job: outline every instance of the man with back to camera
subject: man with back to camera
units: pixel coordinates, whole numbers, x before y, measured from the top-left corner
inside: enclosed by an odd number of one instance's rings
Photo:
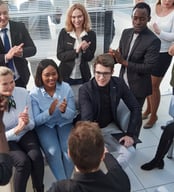
[[[68,142],[68,151],[71,158],[75,165],[75,171],[74,175],[72,179],[64,180],[53,183],[52,187],[47,192],[68,192],[66,191],[77,192],[81,191],[86,192],[93,191],[98,192],[96,191],[103,192],[130,192],[130,182],[128,177],[116,160],[113,157],[104,147],[104,142],[102,134],[100,129],[97,123],[86,121],[79,121],[72,130],[69,137]],[[99,167],[103,160],[107,169],[107,173],[102,172]]]
[[[26,59],[28,57],[30,57],[36,54],[36,48],[24,24],[19,22],[15,22],[11,20],[9,20],[9,13],[8,6],[7,2],[0,0],[0,65],[2,66],[6,66],[12,69],[15,75],[15,80],[16,86],[22,87],[26,88],[26,86],[29,80],[30,74],[29,68],[28,67],[28,63]],[[6,47],[6,43],[5,36],[7,33],[8,49]]]

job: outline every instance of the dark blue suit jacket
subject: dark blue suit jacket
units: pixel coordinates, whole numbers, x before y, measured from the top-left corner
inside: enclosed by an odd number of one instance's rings
[[[30,75],[30,74],[28,66],[28,62],[25,58],[30,57],[36,54],[36,48],[26,28],[24,24],[19,22],[9,21],[11,37],[11,40],[12,46],[19,45],[19,44],[24,43],[23,50],[23,56],[21,57],[14,57],[14,63],[17,70],[23,82],[23,83],[27,85]],[[0,66],[6,66],[5,61],[5,51],[3,43],[0,37]]]

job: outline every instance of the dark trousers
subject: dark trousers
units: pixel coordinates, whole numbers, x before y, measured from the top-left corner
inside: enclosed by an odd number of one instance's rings
[[[157,161],[161,161],[164,157],[168,151],[173,141],[174,133],[174,122],[173,122],[169,124],[168,124],[164,130],[161,136],[159,144],[157,150],[155,157],[155,158]]]
[[[32,179],[33,188],[37,189],[37,191],[41,191],[42,188],[43,190],[43,185],[44,167],[44,163],[42,153],[41,153],[39,144],[37,136],[34,130],[28,132],[21,138],[19,142],[13,141],[9,141],[10,155],[12,157],[14,168],[15,166],[14,181],[14,191],[17,192],[26,192],[26,187],[30,174]]]
[[[136,98],[138,102],[141,109],[141,112],[146,98],[144,97],[145,98],[141,97],[143,98]],[[137,131],[136,136],[139,137],[141,129],[142,123],[142,119],[141,122],[140,121],[137,125],[137,129],[136,127],[137,130],[136,133]]]
[[[138,98],[136,97],[137,100],[141,108],[141,110],[142,110],[146,97]]]

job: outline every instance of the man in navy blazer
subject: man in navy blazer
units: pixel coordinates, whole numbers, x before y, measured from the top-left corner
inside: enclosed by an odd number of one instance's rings
[[[147,24],[150,20],[151,11],[149,5],[143,2],[142,2],[135,5],[132,12],[132,20],[133,28],[125,29],[122,34],[119,45],[119,48],[115,51],[111,49],[111,54],[113,54],[115,58],[116,62],[121,64],[120,76],[124,79],[126,83],[135,96],[141,107],[143,106],[146,97],[152,93],[151,72],[152,69],[158,61],[159,57],[159,52],[161,43],[158,37],[152,32],[147,28]]]
[[[27,84],[29,80],[30,74],[28,66],[28,63],[26,59],[28,57],[30,57],[36,54],[36,48],[24,24],[19,22],[16,22],[9,20],[8,5],[7,3],[0,0],[0,66],[8,66],[8,61],[11,60],[13,61],[15,77],[15,80],[16,86],[25,87],[26,87]],[[7,28],[7,35],[8,35],[11,46],[10,50],[6,53],[3,40],[3,33],[1,30],[5,28]]]

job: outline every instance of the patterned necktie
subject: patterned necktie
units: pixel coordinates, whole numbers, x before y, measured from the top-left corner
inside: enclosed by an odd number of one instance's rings
[[[3,32],[3,37],[4,43],[5,53],[9,53],[8,52],[10,49],[10,44],[9,39],[7,34],[7,30],[9,29],[5,28],[0,30]],[[14,67],[13,60],[11,59],[12,60],[8,60],[8,67],[14,72],[15,72]]]
[[[14,96],[10,96],[8,99],[8,113],[12,107],[16,109],[16,103],[13,97]]]

